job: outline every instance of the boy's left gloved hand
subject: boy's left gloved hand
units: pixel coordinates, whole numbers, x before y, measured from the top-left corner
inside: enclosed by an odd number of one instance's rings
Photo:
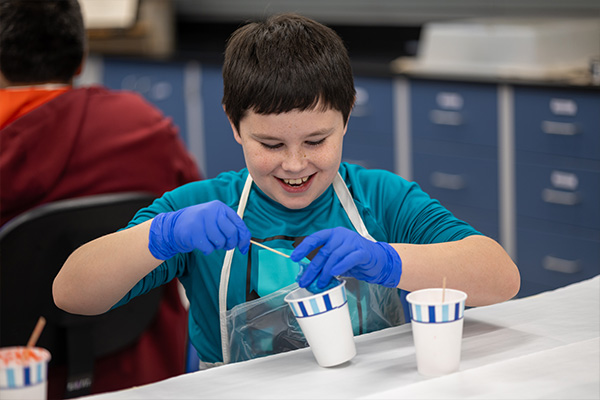
[[[298,282],[300,287],[308,287],[317,276],[317,288],[324,288],[334,276],[350,276],[371,283],[379,284],[388,287],[397,287],[402,273],[402,262],[399,255],[388,243],[380,242],[373,242],[346,228],[338,227],[332,229],[328,229],[317,232],[305,238],[292,253],[290,257],[293,261],[298,262],[320,246],[322,247],[311,261],[304,273]]]

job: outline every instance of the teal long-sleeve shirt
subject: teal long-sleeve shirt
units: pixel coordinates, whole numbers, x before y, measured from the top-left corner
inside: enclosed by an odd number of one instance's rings
[[[366,169],[357,165],[341,163],[339,171],[349,190],[368,231],[375,240],[394,243],[430,244],[457,240],[479,233],[471,226],[455,217],[437,201],[422,191],[418,185],[388,171]],[[212,362],[222,361],[219,321],[218,290],[225,251],[216,251],[207,256],[197,250],[188,253],[181,253],[164,262],[139,282],[116,306],[126,303],[132,298],[178,277],[183,285],[190,302],[189,332],[191,340],[203,361]],[[331,186],[317,199],[305,209],[291,210],[272,200],[253,183],[243,219],[255,240],[269,240],[269,245],[289,254],[293,249],[294,239],[301,238],[320,230],[340,226],[355,230]],[[228,291],[228,309],[245,302],[251,289],[260,296],[293,283],[299,267],[282,257],[273,256],[255,247],[247,256],[238,251],[234,253]],[[218,199],[236,211],[248,172],[245,168],[238,172],[222,173],[216,178],[187,184],[165,194],[137,213],[127,227],[142,223],[160,213],[173,211],[193,205]]]

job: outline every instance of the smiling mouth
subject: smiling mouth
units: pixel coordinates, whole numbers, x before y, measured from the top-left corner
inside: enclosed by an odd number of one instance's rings
[[[314,175],[310,175],[305,177],[293,179],[284,179],[280,178],[281,182],[282,181],[286,184],[293,187],[297,187],[302,185],[308,181]]]

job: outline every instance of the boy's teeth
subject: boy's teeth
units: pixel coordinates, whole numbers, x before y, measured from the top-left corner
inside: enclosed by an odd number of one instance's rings
[[[295,185],[299,185],[308,180],[308,177],[302,177],[304,178],[292,179],[283,179],[283,181],[287,184]]]

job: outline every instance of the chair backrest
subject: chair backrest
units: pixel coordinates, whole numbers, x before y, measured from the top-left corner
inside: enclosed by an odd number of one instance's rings
[[[67,385],[65,389],[65,399],[89,394],[93,378],[93,365],[95,359],[119,350],[133,343],[151,323],[158,310],[162,288],[157,288],[125,305],[98,316],[82,316],[66,313],[55,306],[52,296],[52,282],[69,255],[81,245],[96,238],[124,227],[139,209],[150,204],[156,196],[146,193],[133,192],[91,196],[54,202],[36,208],[24,213],[5,224],[0,230],[0,346],[25,345],[39,317],[44,316],[48,322],[36,345],[48,349],[52,356],[50,366],[67,365]]]

